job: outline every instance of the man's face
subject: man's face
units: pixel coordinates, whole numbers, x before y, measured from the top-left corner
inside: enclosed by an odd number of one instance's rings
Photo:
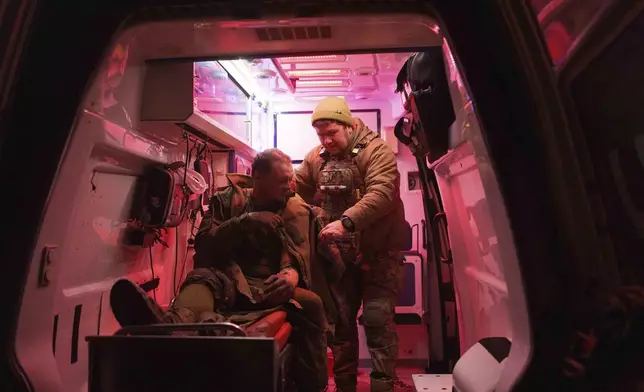
[[[273,161],[271,170],[266,174],[257,174],[254,180],[255,184],[254,186],[261,194],[265,199],[276,201],[283,201],[291,191],[291,183],[294,173],[292,164],[288,162]]]
[[[320,141],[321,145],[332,155],[341,153],[346,149],[350,142],[349,127],[332,122],[326,123],[316,124],[315,129]]]

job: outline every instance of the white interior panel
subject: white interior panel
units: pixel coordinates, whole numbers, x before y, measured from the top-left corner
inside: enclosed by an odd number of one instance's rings
[[[310,150],[319,145],[319,140],[311,124],[311,118],[312,112],[283,112],[276,115],[276,147],[290,156],[293,161],[303,160],[305,156]],[[375,109],[355,112],[354,116],[359,118],[371,129],[375,131],[379,131],[378,125],[380,124],[379,117],[379,111]]]

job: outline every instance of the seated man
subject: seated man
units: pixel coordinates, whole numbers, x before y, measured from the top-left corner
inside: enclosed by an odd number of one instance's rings
[[[195,269],[188,273],[170,310],[164,313],[136,284],[126,280],[117,281],[111,291],[110,301],[115,316],[122,326],[162,323],[191,323],[203,321],[230,321],[242,326],[250,324],[276,309],[288,310],[296,329],[293,336],[295,351],[293,369],[293,378],[300,392],[325,390],[328,381],[325,309],[319,296],[310,291],[309,255],[310,210],[304,201],[290,191],[289,187],[293,172],[290,158],[279,150],[273,149],[259,153],[252,164],[252,178],[242,175],[229,175],[230,185],[214,195],[195,240]]]

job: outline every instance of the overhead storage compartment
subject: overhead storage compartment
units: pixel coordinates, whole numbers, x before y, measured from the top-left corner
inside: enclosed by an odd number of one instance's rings
[[[146,64],[146,73],[142,90],[140,131],[152,137],[173,143],[179,143],[183,136],[182,129],[221,148],[232,149],[250,158],[256,156],[257,148],[253,144],[252,114],[258,104],[250,94],[244,90],[222,66],[219,62],[211,61],[198,63],[170,61],[151,61]]]

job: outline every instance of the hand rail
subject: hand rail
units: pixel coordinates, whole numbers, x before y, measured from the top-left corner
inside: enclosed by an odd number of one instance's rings
[[[158,333],[180,331],[212,331],[221,330],[233,332],[233,336],[246,337],[248,336],[242,328],[235,324],[226,322],[221,322],[217,323],[197,323],[175,324],[158,324],[138,326],[130,326],[121,328],[113,335],[120,336],[128,334],[141,334]]]

